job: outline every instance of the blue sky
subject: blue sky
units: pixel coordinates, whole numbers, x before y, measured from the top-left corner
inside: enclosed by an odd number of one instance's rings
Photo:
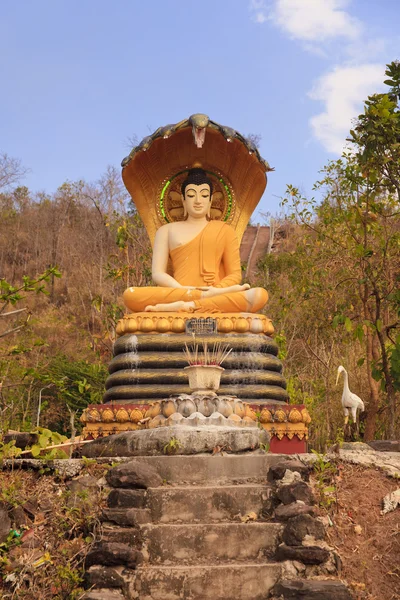
[[[287,183],[297,185],[308,196],[319,171],[328,160],[339,156],[353,117],[357,116],[367,95],[381,89],[386,62],[400,58],[400,3],[396,0],[215,0],[150,0],[146,2],[135,0],[2,0],[0,6],[0,151],[19,158],[30,171],[24,181],[33,191],[53,191],[66,180],[96,181],[110,164],[118,166],[129,150],[127,139],[135,134],[140,140],[161,125],[177,122],[196,112],[206,113],[214,120],[243,132],[262,135],[261,154],[277,170],[270,174],[268,188],[259,206],[259,211],[276,213]],[[254,221],[263,220],[257,212]]]

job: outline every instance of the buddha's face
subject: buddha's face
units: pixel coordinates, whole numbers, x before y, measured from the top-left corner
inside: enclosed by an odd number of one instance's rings
[[[196,219],[203,218],[209,213],[211,204],[210,186],[206,183],[201,185],[189,184],[185,189],[185,194],[183,200],[184,206],[189,217],[195,218]]]

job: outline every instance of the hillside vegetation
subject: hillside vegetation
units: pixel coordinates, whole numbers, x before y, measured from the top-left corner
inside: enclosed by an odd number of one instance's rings
[[[316,186],[318,199],[303,198],[299,190],[288,185],[281,216],[274,217],[285,239],[259,262],[258,274],[251,283],[264,285],[270,292],[270,302],[265,310],[275,323],[292,403],[306,403],[313,418],[312,443],[317,449],[343,438],[343,416],[340,404],[341,388],[335,386],[337,367],[342,363],[350,373],[350,388],[365,401],[366,409],[359,436],[395,438],[399,433],[400,351],[400,223],[400,65],[394,62],[387,67],[387,93],[370,96],[350,135],[351,147],[339,160],[326,165]],[[21,185],[25,171],[17,159],[0,155],[0,428],[30,430],[38,424],[66,433],[78,426],[74,417],[89,403],[101,401],[116,322],[123,312],[121,293],[129,285],[148,285],[151,281],[151,249],[144,227],[124,189],[119,172],[110,166],[98,182],[64,182],[53,195],[34,192]]]

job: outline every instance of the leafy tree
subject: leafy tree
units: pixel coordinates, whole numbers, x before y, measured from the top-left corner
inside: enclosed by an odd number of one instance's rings
[[[395,193],[400,202],[400,61],[395,61],[387,65],[385,73],[388,78],[384,82],[389,88],[388,93],[370,95],[365,103],[364,113],[359,116],[356,126],[350,133],[349,141],[355,145],[355,156],[364,177],[372,187],[380,187],[387,193]]]
[[[286,293],[280,295],[280,303],[277,307],[289,326],[293,327],[296,313],[302,328],[294,335],[305,335],[304,345],[309,356],[314,355],[325,368],[326,377],[322,377],[324,394],[329,398],[332,356],[337,364],[350,355],[358,361],[358,369],[366,375],[369,391],[365,436],[368,440],[375,435],[379,420],[385,423],[386,436],[394,439],[398,425],[398,392],[400,388],[400,299],[399,287],[400,271],[399,185],[400,181],[400,114],[399,109],[400,67],[397,62],[387,66],[389,92],[369,97],[351,135],[354,146],[338,160],[327,165],[315,187],[322,195],[322,201],[302,197],[298,189],[289,185],[283,204],[289,208],[289,219],[296,226],[295,247],[283,256],[270,256],[265,259],[260,269],[271,277],[274,270],[280,272],[280,281],[286,281]],[[308,339],[310,329],[314,329],[313,343]]]
[[[101,404],[104,392],[104,385],[107,374],[106,366],[98,361],[74,360],[62,354],[58,354],[44,367],[37,371],[36,376],[39,386],[47,386],[47,400],[42,407],[46,412],[46,424],[60,431],[65,431],[67,428],[68,412],[72,430],[74,426],[74,415],[81,412],[90,404]]]
[[[15,318],[17,314],[21,315],[22,312],[27,313],[25,321],[0,332],[0,338],[5,337],[22,329],[28,322],[30,315],[26,308],[18,309],[6,312],[6,308],[10,305],[15,306],[21,300],[25,298],[27,293],[32,292],[38,294],[42,293],[47,294],[46,284],[53,277],[61,277],[61,274],[56,267],[51,267],[42,274],[34,278],[25,275],[22,279],[22,283],[14,287],[4,279],[0,279],[0,317],[5,318]]]
[[[395,434],[398,379],[390,361],[396,346],[395,337],[400,325],[398,314],[397,291],[398,287],[400,232],[395,211],[396,199],[389,194],[383,196],[381,190],[370,186],[360,172],[359,163],[350,154],[324,168],[324,178],[316,184],[316,188],[325,190],[322,203],[302,198],[297,189],[289,187],[289,199],[294,210],[293,217],[307,229],[297,251],[311,258],[309,268],[294,283],[297,290],[302,284],[302,295],[312,305],[317,297],[328,312],[325,317],[334,329],[339,328],[348,336],[363,345],[364,351],[360,359],[360,367],[366,360],[366,371],[370,389],[370,397],[367,421],[366,437],[374,437],[376,416],[381,407],[379,390],[374,380],[382,381],[389,413],[387,434],[392,438]]]

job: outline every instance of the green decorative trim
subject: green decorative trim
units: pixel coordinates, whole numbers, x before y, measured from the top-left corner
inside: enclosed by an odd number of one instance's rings
[[[223,186],[228,196],[228,207],[224,221],[226,221],[229,219],[232,209],[233,204],[233,200],[231,192],[229,187],[223,179],[222,177],[218,177],[220,182]]]

